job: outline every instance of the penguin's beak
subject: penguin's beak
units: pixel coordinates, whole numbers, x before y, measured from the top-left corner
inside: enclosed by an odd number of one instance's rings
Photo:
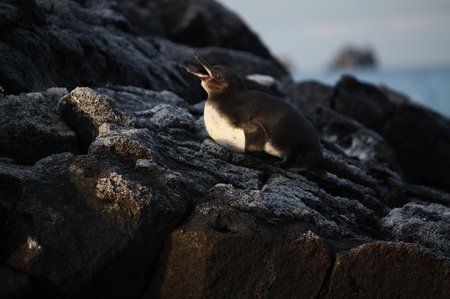
[[[200,55],[193,51],[191,53],[197,61],[197,62],[201,64],[204,69],[207,73],[207,74],[202,73],[197,71],[190,67],[180,65],[183,69],[199,78],[201,80],[205,80],[212,77],[211,67],[209,65]]]

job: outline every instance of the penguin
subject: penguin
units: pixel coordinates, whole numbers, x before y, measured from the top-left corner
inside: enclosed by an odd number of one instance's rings
[[[211,66],[200,56],[196,52],[191,52],[195,59],[202,67],[204,72],[198,71],[190,67],[181,66],[188,72],[200,79],[201,85],[208,95],[204,109],[204,123],[209,136],[217,143],[224,147],[236,152],[258,155],[265,154],[277,158],[277,164],[284,168],[303,170],[312,168],[323,169],[324,159],[318,134],[314,127],[301,112],[280,98],[258,90],[247,89],[241,79],[230,68],[220,65]]]

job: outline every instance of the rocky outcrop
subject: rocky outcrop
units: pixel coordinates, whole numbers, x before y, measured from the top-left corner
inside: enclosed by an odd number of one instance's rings
[[[323,106],[328,107],[362,124],[382,136],[395,152],[397,162],[406,178],[410,181],[419,184],[433,186],[450,192],[450,121],[446,118],[419,105],[411,102],[406,96],[395,92],[384,87],[379,87],[362,82],[351,76],[344,76],[334,88],[315,82],[303,82],[296,85],[290,85],[286,87],[287,93],[294,103],[302,109],[308,111],[313,115],[320,111]],[[321,117],[317,117],[319,122]]]
[[[166,39],[163,23],[157,16],[146,25],[145,18],[157,15],[145,2],[61,1],[43,0],[29,6],[23,1],[7,1],[0,5],[3,24],[10,24],[5,47],[14,47],[18,60],[0,59],[12,72],[1,72],[6,95],[0,94],[0,248],[0,297],[11,298],[217,298],[240,297],[247,298],[336,298],[367,297],[446,298],[450,292],[449,210],[450,195],[433,187],[445,187],[446,181],[412,179],[424,161],[404,162],[401,157],[408,146],[420,146],[414,138],[404,139],[401,148],[394,134],[407,134],[406,127],[392,123],[408,123],[410,110],[421,117],[422,128],[437,139],[434,144],[442,164],[428,163],[430,169],[446,172],[438,167],[450,161],[445,152],[448,120],[410,103],[406,98],[386,89],[344,78],[335,88],[313,82],[292,83],[276,65],[268,59],[244,52],[217,47],[197,49],[212,63],[229,64],[243,76],[257,72],[275,77],[249,76],[277,94],[287,93],[286,100],[305,111],[318,130],[330,168],[328,173],[298,172],[281,169],[270,161],[228,151],[208,138],[202,119],[203,102],[198,82],[182,74],[175,65],[188,62],[187,46]],[[137,54],[142,65],[148,62],[144,53],[138,54],[121,43],[102,48],[106,57],[112,57],[111,81],[86,82],[103,72],[89,63],[102,41],[111,39],[155,45],[155,69],[143,71],[148,77],[154,71],[160,74],[161,85],[142,84],[125,70],[113,67],[127,62],[133,70]],[[65,24],[74,41],[88,35],[87,30],[95,28],[106,35],[95,41],[84,62],[58,61],[55,52],[44,45],[52,35],[38,35],[52,28],[56,35],[65,34],[61,24]],[[25,47],[19,48],[14,38],[21,30],[42,43],[53,62],[34,61],[28,66],[38,72],[23,73],[19,63],[34,54]],[[18,93],[49,86],[56,82],[69,88]],[[92,68],[92,77],[83,77],[82,68]],[[73,77],[57,76],[65,68]],[[130,51],[124,56],[113,56],[120,51]],[[71,88],[81,82],[90,87]],[[415,185],[410,182],[419,182],[430,186]]]
[[[380,242],[360,246],[337,256],[334,270],[331,279],[329,287],[331,298],[358,298],[362,297],[381,298],[446,298],[450,292],[450,283],[440,283],[449,279],[449,270],[448,263],[443,267],[443,260],[433,255],[428,251],[414,245],[401,243]],[[420,273],[416,273],[418,268],[425,269]],[[376,280],[378,285],[374,286]]]
[[[278,67],[286,72],[280,62],[273,57],[259,39],[236,14],[226,9],[219,2],[208,0],[191,0],[187,1],[167,0],[162,0],[158,1],[149,1],[148,5],[161,21],[168,38],[173,41],[195,47],[217,47],[233,49],[255,54],[256,55],[271,60]]]
[[[251,215],[228,207],[220,206],[204,207],[184,227],[173,232],[168,241],[152,286],[143,297],[148,298],[160,297],[165,298],[235,297],[244,298],[276,298],[315,297],[319,292],[331,261],[323,241],[311,232],[296,231],[297,235],[289,239],[282,237],[275,227],[268,226]]]
[[[329,68],[332,70],[348,69],[361,68],[376,68],[378,65],[378,61],[375,54],[373,49],[367,47],[365,48],[361,48],[352,46],[348,46],[341,49],[333,60],[330,64]]]
[[[183,204],[177,201],[178,207],[172,206],[169,210],[170,201],[158,202],[157,185],[146,186],[137,179],[130,178],[133,174],[114,162],[98,159],[94,156],[73,156],[69,154],[58,154],[40,161],[20,179],[20,190],[10,190],[11,196],[15,197],[14,205],[2,222],[2,256],[7,259],[3,261],[10,268],[26,274],[33,287],[31,292],[34,296],[44,294],[49,297],[69,297],[73,298],[105,296],[119,298],[126,296],[137,297],[158,258],[165,235],[175,227],[183,216]],[[6,175],[10,176],[12,165],[2,165],[2,179]],[[14,176],[9,179],[19,181],[18,177]],[[163,222],[157,219],[165,214]],[[160,193],[167,187],[161,185]],[[20,197],[13,191],[20,192]],[[18,292],[22,291],[20,284]]]
[[[49,89],[47,92],[23,94],[18,96],[10,95],[0,99],[0,156],[13,159],[20,164],[33,164],[37,161],[54,153],[68,152],[77,153],[79,152],[77,137],[75,133],[61,118],[60,113],[57,108],[57,104],[61,96],[66,94],[68,90],[62,89]]]
[[[87,1],[65,0],[61,1],[47,0],[39,1],[17,0],[6,0],[0,6],[2,45],[0,49],[0,84],[8,94],[41,90],[56,86],[63,86],[71,90],[77,86],[103,86],[107,84],[133,85],[159,91],[164,90],[171,90],[190,101],[198,101],[201,96],[200,87],[193,88],[195,80],[177,67],[180,61],[165,52],[179,52],[177,44],[165,42],[164,46],[160,46],[161,37],[165,37],[161,19],[155,15],[157,2],[161,7],[166,1],[150,1],[144,5],[134,4],[130,2],[103,1],[99,0]],[[261,60],[271,64],[278,74],[287,75],[258,39],[238,18],[234,16],[233,21],[223,17],[222,22],[229,21],[231,33],[227,33],[220,39],[232,41],[232,48],[241,48],[248,51],[253,47],[255,55],[261,55],[255,59],[255,73],[262,66]],[[179,4],[177,20],[182,24],[178,17],[184,14],[188,20],[191,14],[188,10],[195,5],[185,6]],[[217,15],[233,15],[224,8],[212,1],[210,5]],[[246,67],[251,70],[251,59],[247,59]],[[246,36],[253,39],[243,38],[239,41],[235,36]],[[226,46],[220,42],[216,45]],[[206,12],[204,7],[201,16]],[[216,26],[222,30],[223,26]]]
[[[226,150],[207,138],[198,110],[171,92],[146,92],[138,88],[115,87],[110,89],[79,88],[64,96],[59,103],[60,115],[81,136],[90,136],[87,153],[83,155],[55,154],[41,160],[33,166],[18,166],[8,160],[1,163],[2,199],[2,258],[10,271],[5,274],[10,279],[20,276],[23,282],[10,285],[15,293],[76,298],[102,296],[117,298],[125,296],[151,298],[240,296],[245,297],[332,297],[343,289],[349,294],[361,294],[375,291],[360,273],[379,276],[380,281],[392,278],[391,271],[410,271],[410,281],[429,279],[411,289],[408,282],[396,288],[383,288],[380,294],[393,296],[398,293],[414,295],[418,288],[425,295],[427,281],[432,280],[441,295],[448,289],[448,229],[444,226],[434,235],[427,233],[444,220],[448,208],[429,202],[450,202],[448,194],[426,189],[412,190],[389,163],[394,157],[385,156],[390,147],[378,136],[378,146],[367,146],[364,142],[377,134],[330,110],[323,110],[330,126],[319,126],[327,149],[326,154],[341,166],[332,174],[297,173],[280,169],[268,162]],[[419,206],[430,213],[431,222],[420,219],[411,225],[420,226],[421,230],[406,228],[415,220],[410,216],[404,217],[402,210],[409,211],[409,206]],[[338,128],[332,133],[338,141],[351,138],[365,154],[355,154],[354,144],[327,141],[331,128]],[[392,259],[375,268],[356,269],[354,264],[381,263],[376,258],[392,255]],[[371,247],[372,242],[379,242],[371,252],[350,259],[357,245]],[[351,279],[341,281],[340,268],[362,280],[356,292]],[[414,270],[417,264],[424,266],[431,261],[439,271],[430,273]],[[423,247],[406,243],[385,243],[384,240],[413,242],[436,251],[424,251]],[[409,254],[397,253],[396,245]],[[403,256],[398,262],[394,256]]]

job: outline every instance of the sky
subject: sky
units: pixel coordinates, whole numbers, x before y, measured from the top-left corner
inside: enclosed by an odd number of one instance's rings
[[[382,68],[387,69],[450,65],[450,0],[378,0],[374,1],[362,0],[324,0],[320,1],[308,0],[217,0],[225,6],[239,15],[263,41],[273,54],[292,63],[298,70],[324,70],[340,48],[348,44],[363,47],[369,46],[374,49]]]

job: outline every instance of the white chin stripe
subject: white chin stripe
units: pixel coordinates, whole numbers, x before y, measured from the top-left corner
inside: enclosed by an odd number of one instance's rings
[[[210,89],[208,87],[206,83],[206,81],[201,81],[201,85],[205,91],[209,94]]]
[[[204,110],[204,118],[205,126],[209,135],[214,141],[223,146],[233,151],[242,153],[245,152],[245,135],[243,129],[237,128],[232,126],[228,119],[219,113],[216,108],[207,102],[206,102]]]

